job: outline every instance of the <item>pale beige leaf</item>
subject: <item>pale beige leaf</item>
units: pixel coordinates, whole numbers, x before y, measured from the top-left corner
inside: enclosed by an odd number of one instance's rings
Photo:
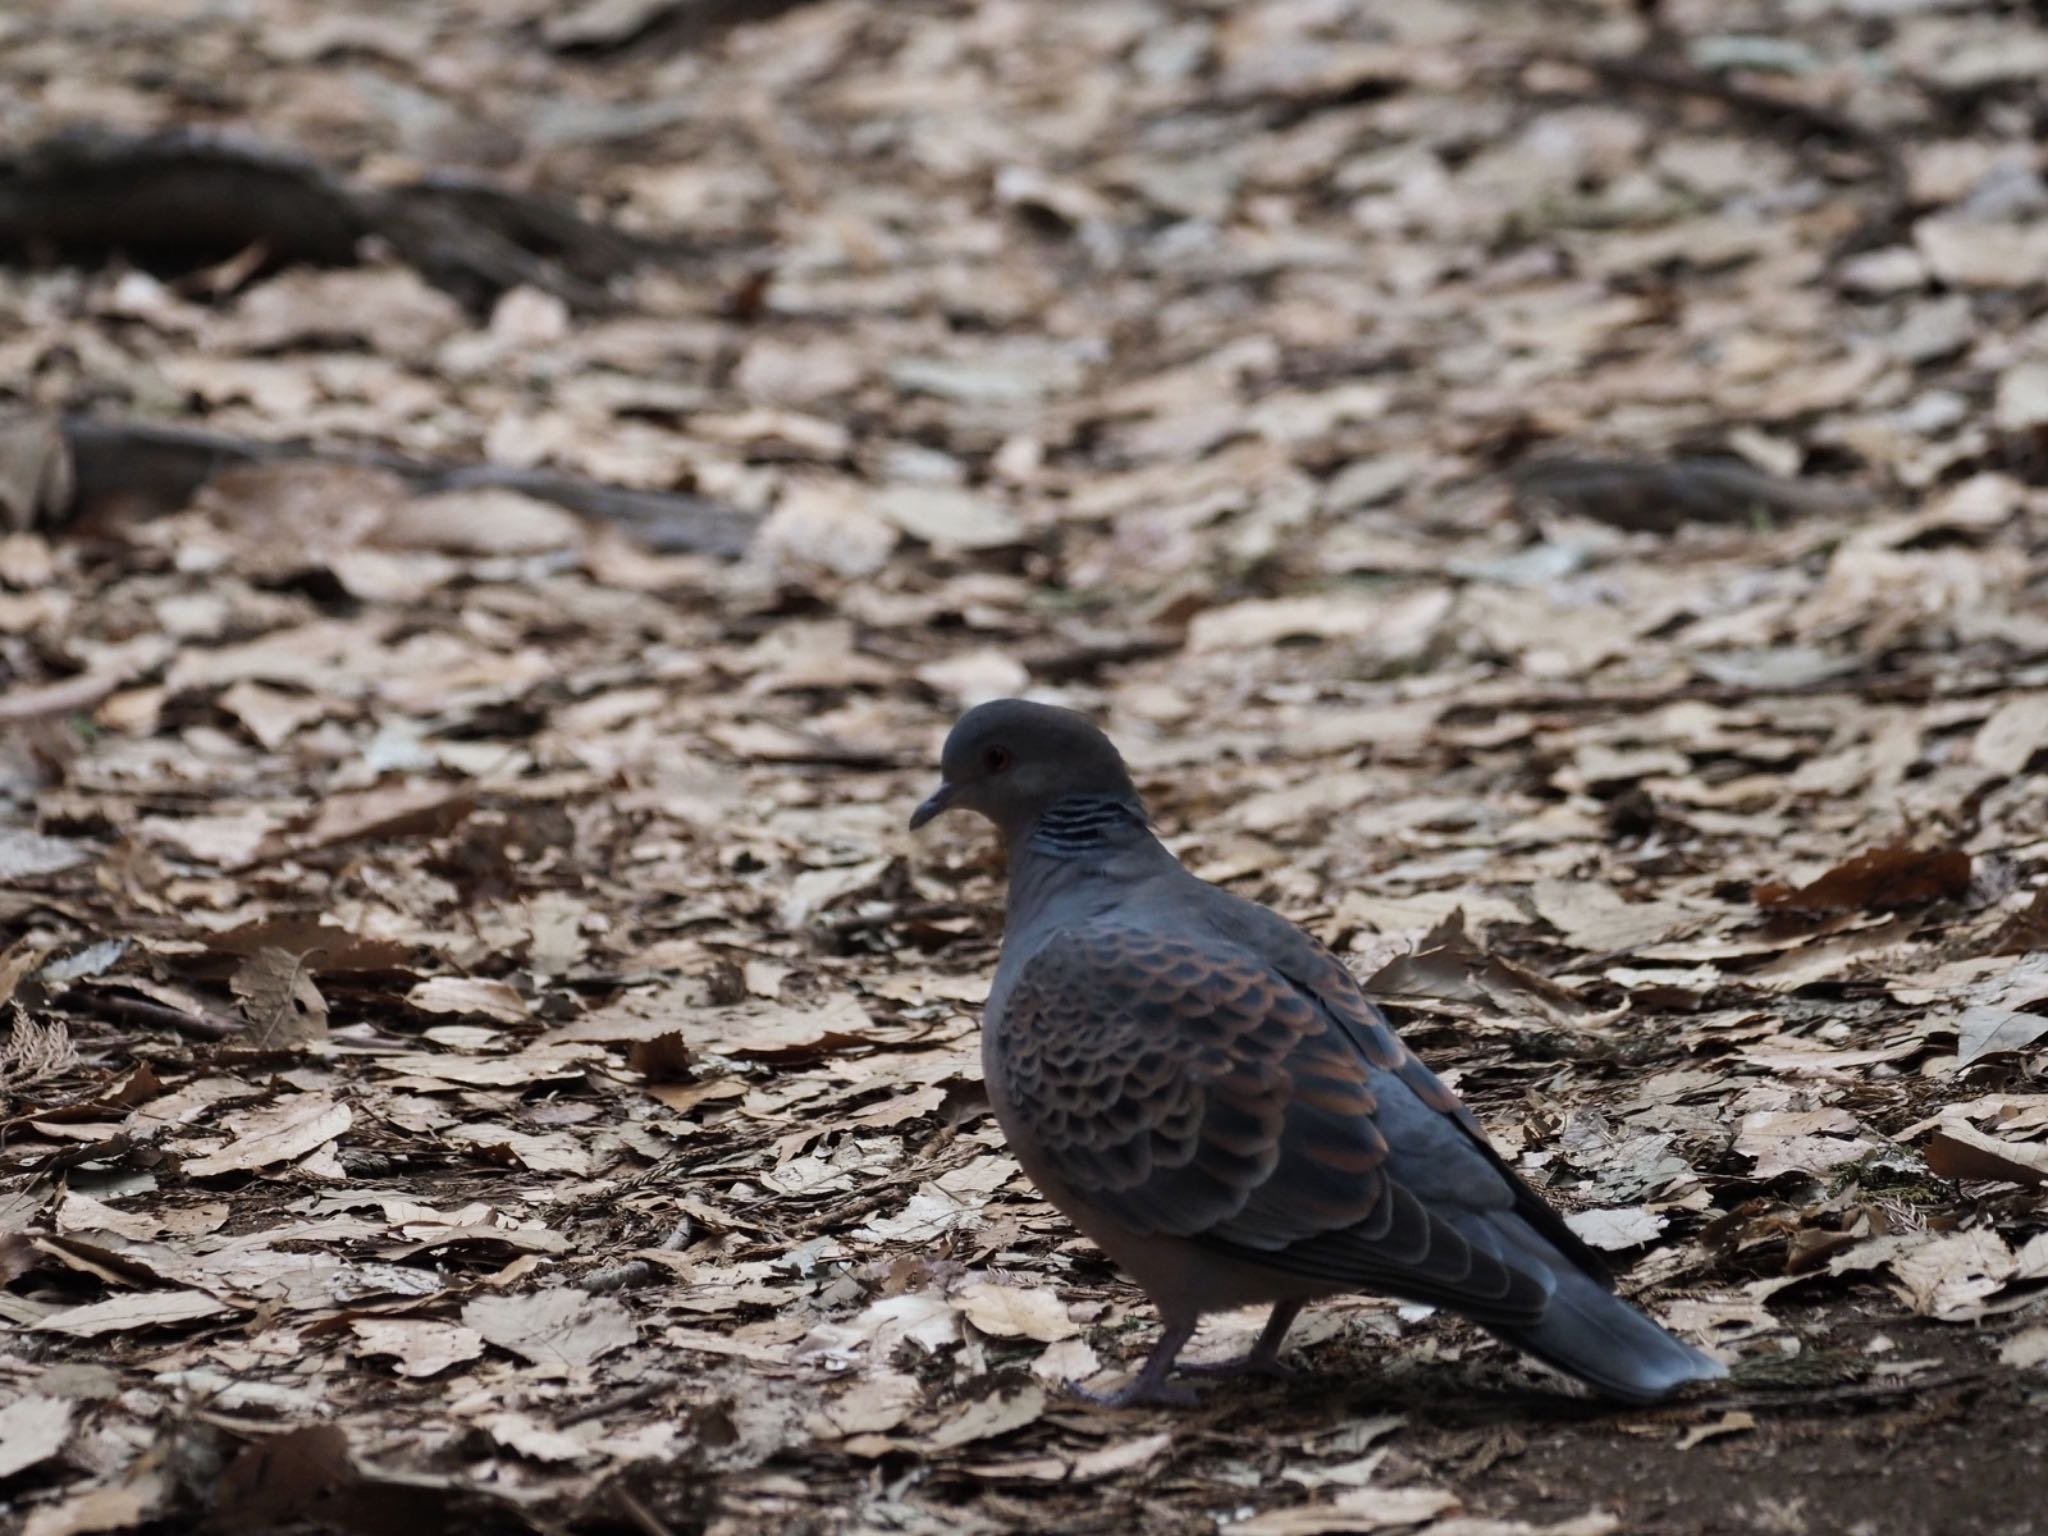
[[[487,1151],[502,1151],[512,1156],[523,1166],[536,1173],[558,1173],[583,1176],[592,1172],[593,1162],[589,1148],[566,1133],[546,1133],[524,1132],[505,1126],[486,1124],[468,1124],[449,1128],[441,1134],[450,1142]]]
[[[1640,1246],[1654,1240],[1666,1225],[1666,1217],[1656,1212],[1640,1206],[1586,1210],[1571,1213],[1564,1218],[1571,1230],[1591,1247],[1608,1251],[1620,1251]]]
[[[405,997],[409,1006],[428,1013],[476,1014],[506,1023],[521,1023],[530,1017],[530,1011],[519,991],[506,982],[485,978],[453,976],[437,976],[417,984]]]
[[[545,1426],[527,1414],[516,1412],[492,1414],[480,1421],[480,1425],[497,1443],[527,1459],[548,1463],[574,1462],[590,1455],[590,1448],[571,1436]]]
[[[61,1502],[35,1508],[22,1530],[22,1536],[87,1536],[91,1533],[125,1530],[152,1522],[160,1516],[168,1490],[161,1473],[144,1472],[124,1484],[94,1486]]]
[[[622,1304],[606,1296],[590,1296],[570,1288],[560,1287],[513,1296],[481,1296],[467,1303],[461,1315],[464,1324],[488,1341],[542,1367],[583,1368],[605,1355],[633,1345],[639,1332]]]
[[[1045,1412],[1046,1393],[1034,1383],[1001,1389],[974,1400],[956,1412],[924,1438],[926,1443],[938,1449],[947,1449],[1008,1434],[1037,1420]]]
[[[223,1314],[230,1310],[225,1303],[203,1292],[188,1290],[130,1293],[53,1314],[32,1325],[36,1330],[85,1337],[144,1328],[171,1327]]]
[[[1008,1285],[981,1278],[954,1289],[949,1297],[972,1325],[984,1333],[1003,1338],[1022,1337],[1050,1343],[1075,1336],[1080,1331],[1057,1294],[1049,1288]]]
[[[130,1211],[110,1206],[72,1189],[65,1189],[54,1214],[57,1230],[64,1232],[106,1232],[135,1241],[147,1241],[165,1229],[165,1221],[143,1211]]]
[[[1999,1348],[2000,1363],[2016,1368],[2025,1369],[2048,1366],[2048,1325],[2036,1325],[2024,1329],[2006,1339]]]
[[[1818,1174],[1861,1158],[1876,1150],[1878,1143],[1861,1135],[1855,1116],[1838,1108],[1806,1111],[1756,1111],[1744,1116],[1738,1127],[1733,1149],[1755,1159],[1754,1176],[1762,1180],[1786,1172]]]
[[[2048,1032],[2048,1014],[1974,1005],[1965,1009],[1956,1021],[1958,1040],[1958,1065],[1966,1066],[1989,1054],[2023,1050]]]
[[[0,1479],[9,1478],[60,1453],[69,1441],[76,1404],[64,1398],[30,1395],[17,1398],[0,1408]]]
[[[354,1122],[352,1109],[322,1093],[290,1094],[263,1108],[229,1115],[228,1120],[235,1134],[233,1141],[218,1150],[185,1161],[186,1174],[201,1177],[239,1171],[254,1171],[296,1159],[343,1135]]]
[[[2013,1252],[1996,1232],[1981,1228],[1966,1232],[1937,1235],[1911,1245],[1891,1259],[1889,1266],[1914,1308],[1925,1315],[1948,1321],[1963,1321],[1981,1315],[1981,1303],[2001,1290],[2015,1275],[2017,1263]]]
[[[456,1324],[425,1319],[405,1318],[356,1318],[349,1325],[354,1338],[353,1353],[365,1357],[395,1357],[397,1374],[418,1378],[432,1377],[451,1367],[481,1357],[485,1340],[475,1330]]]
[[[1338,1533],[1365,1533],[1424,1524],[1460,1507],[1460,1500],[1447,1490],[1412,1486],[1356,1488],[1341,1492],[1328,1503],[1269,1510],[1233,1526],[1233,1531],[1248,1536],[1332,1536]]]
[[[1022,530],[1018,519],[1008,509],[984,495],[951,486],[907,484],[884,486],[876,492],[872,505],[878,514],[910,535],[941,548],[983,549],[1016,543]]]
[[[377,542],[389,549],[419,549],[465,555],[504,555],[533,554],[580,544],[584,532],[581,520],[561,508],[509,489],[482,487],[413,498],[389,512],[377,534]]]
[[[832,1437],[885,1432],[900,1427],[921,1401],[924,1393],[914,1377],[894,1371],[885,1370],[861,1376],[824,1402],[813,1414],[817,1433]]]

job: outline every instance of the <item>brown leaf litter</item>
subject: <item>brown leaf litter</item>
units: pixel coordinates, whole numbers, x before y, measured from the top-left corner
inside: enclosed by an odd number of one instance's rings
[[[355,12],[288,0],[263,7],[25,8],[0,24],[8,157],[92,128],[119,153],[288,165],[293,186],[428,222],[311,255],[216,211],[195,247],[42,241],[0,280],[0,1518],[36,1536],[184,1527],[676,1532],[1385,1531],[1447,1536],[2016,1531],[2036,1520],[2048,1287],[2048,827],[2041,171],[2028,108],[2048,54],[2025,8],[1903,0],[1883,7],[1249,3],[417,4]],[[1001,923],[1000,858],[976,829],[903,830],[952,716],[1015,691],[1091,710],[1125,749],[1167,841],[1200,873],[1302,920],[1341,952],[1639,1302],[1733,1366],[1725,1392],[1651,1410],[1590,1409],[1471,1329],[1363,1296],[1304,1318],[1294,1384],[1231,1384],[1184,1414],[1103,1415],[1063,1389],[1117,1380],[1150,1341],[1135,1293],[1028,1190],[984,1108],[975,1028]],[[1257,1325],[1225,1316],[1194,1347],[1219,1359]]]

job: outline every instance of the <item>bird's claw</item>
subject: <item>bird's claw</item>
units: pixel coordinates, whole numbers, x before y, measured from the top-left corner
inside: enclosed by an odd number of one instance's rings
[[[1186,1384],[1169,1381],[1146,1382],[1141,1375],[1121,1389],[1111,1392],[1099,1392],[1086,1387],[1077,1381],[1069,1381],[1066,1385],[1069,1392],[1087,1402],[1108,1409],[1121,1409],[1140,1406],[1189,1407],[1199,1402],[1199,1395]]]

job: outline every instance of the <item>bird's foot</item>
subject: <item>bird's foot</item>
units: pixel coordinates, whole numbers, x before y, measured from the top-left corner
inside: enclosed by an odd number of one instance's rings
[[[1199,1397],[1193,1388],[1185,1384],[1164,1380],[1147,1380],[1143,1373],[1122,1388],[1112,1392],[1098,1392],[1073,1381],[1067,1382],[1067,1390],[1083,1400],[1102,1408],[1119,1409],[1142,1406],[1188,1407],[1198,1403]]]
[[[1299,1380],[1303,1373],[1281,1362],[1277,1357],[1254,1351],[1228,1360],[1209,1362],[1181,1362],[1177,1369],[1183,1374],[1219,1378],[1252,1378],[1281,1382]]]

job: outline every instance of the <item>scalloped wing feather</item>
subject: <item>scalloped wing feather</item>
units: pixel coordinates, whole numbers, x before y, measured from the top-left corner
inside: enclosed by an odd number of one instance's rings
[[[1436,1212],[1394,1176],[1387,1126],[1442,1115],[1476,1131],[1468,1111],[1395,1037],[1334,959],[1327,961],[1339,978],[1308,989],[1241,947],[1100,922],[1063,930],[1031,957],[1008,998],[996,1043],[1023,1133],[1069,1192],[1135,1233],[1189,1238],[1312,1282],[1379,1290],[1454,1307],[1487,1321],[1524,1322],[1541,1313],[1547,1285],[1470,1242],[1452,1222],[1476,1211]],[[1511,1204],[1509,1185],[1461,1138],[1451,1144],[1491,1203]],[[1340,1018],[1329,1004],[1354,997],[1364,1012]]]

